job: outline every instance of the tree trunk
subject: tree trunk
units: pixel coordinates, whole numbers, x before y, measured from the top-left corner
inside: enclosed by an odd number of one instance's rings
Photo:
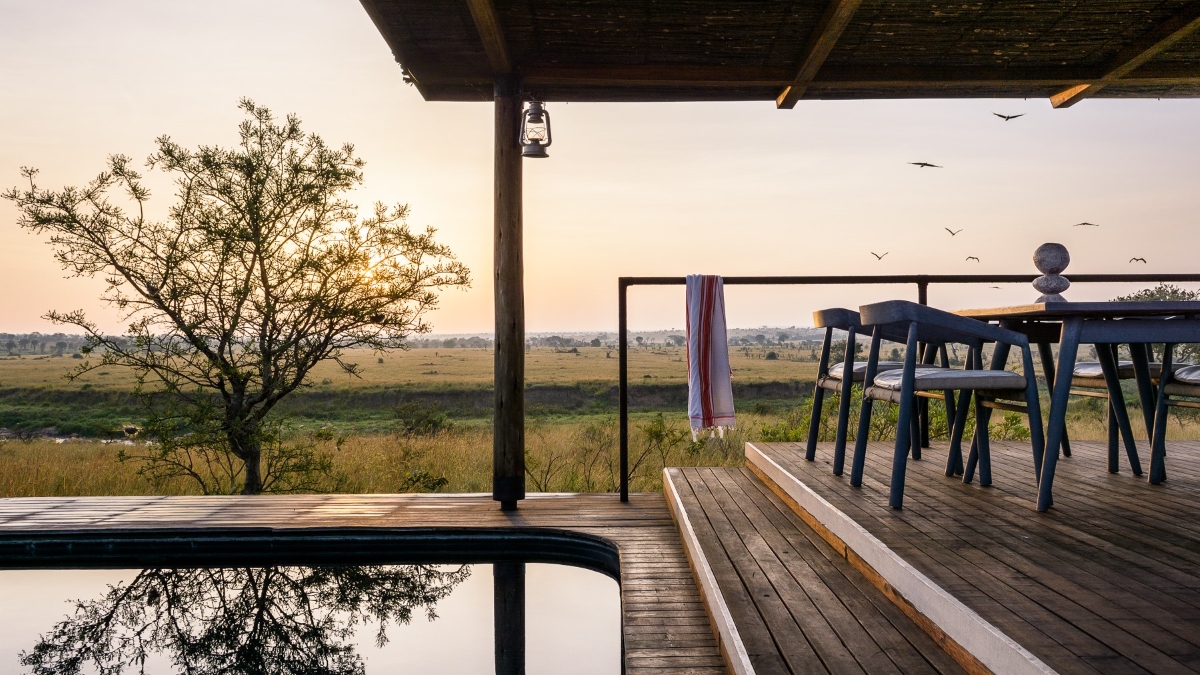
[[[261,443],[258,436],[257,429],[249,432],[240,429],[228,433],[230,448],[234,455],[244,462],[244,482],[241,494],[246,495],[256,495],[261,493],[263,489],[263,480],[261,472]]]

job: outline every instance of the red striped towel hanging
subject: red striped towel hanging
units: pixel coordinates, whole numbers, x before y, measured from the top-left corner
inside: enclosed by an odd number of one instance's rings
[[[689,385],[689,417],[694,439],[699,431],[714,430],[722,436],[726,428],[732,429],[735,421],[727,340],[722,277],[711,275],[689,275],[686,279],[688,379]]]

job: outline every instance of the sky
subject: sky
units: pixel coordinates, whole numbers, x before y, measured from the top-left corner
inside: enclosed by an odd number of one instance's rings
[[[525,282],[528,331],[615,331],[618,276],[701,273],[728,275],[1034,273],[1031,254],[1041,242],[1061,242],[1071,251],[1070,273],[1195,271],[1200,185],[1200,100],[1087,100],[1061,111],[1041,100],[803,101],[793,110],[776,110],[773,103],[550,104],[555,139],[548,159],[525,162]],[[365,207],[378,200],[411,205],[413,226],[431,225],[474,274],[471,289],[446,291],[431,321],[438,333],[490,332],[492,325],[492,110],[489,103],[429,103],[402,81],[400,67],[356,0],[214,0],[183,2],[140,0],[0,0],[0,188],[20,184],[20,166],[38,167],[43,188],[83,184],[101,170],[109,153],[144,158],[162,133],[187,146],[234,143],[243,95],[282,114],[293,113],[329,143],[353,142],[367,164],[365,184],[349,198]],[[100,303],[101,280],[66,278],[44,240],[19,228],[13,204],[0,200],[0,332],[56,331],[42,316],[49,310],[84,309],[109,330],[121,330],[120,314]],[[912,287],[729,287],[726,292],[728,324],[739,327],[810,325],[812,309],[916,296]],[[683,326],[683,289],[668,287],[631,289],[630,328],[648,330]],[[1029,303],[1038,294],[1026,285],[933,288],[930,303],[947,309]],[[1088,284],[1069,289],[1067,299],[1106,299],[1131,288]],[[156,175],[152,205],[165,211],[171,197],[170,184]],[[908,162],[941,164],[942,169],[921,169]],[[1005,123],[993,113],[1025,115]],[[1083,220],[1100,227],[1072,227]]]

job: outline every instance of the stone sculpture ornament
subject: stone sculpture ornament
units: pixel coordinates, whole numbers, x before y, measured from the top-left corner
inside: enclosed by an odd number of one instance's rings
[[[1069,288],[1071,282],[1060,273],[1066,269],[1070,262],[1070,256],[1065,246],[1058,243],[1044,243],[1036,249],[1033,255],[1033,261],[1036,267],[1043,274],[1032,282],[1034,288],[1042,294],[1036,301],[1037,303],[1066,302],[1065,298],[1060,294]]]

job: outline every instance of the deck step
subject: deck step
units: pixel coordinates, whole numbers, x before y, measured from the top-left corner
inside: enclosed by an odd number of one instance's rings
[[[965,671],[933,640],[749,470],[724,468],[671,468],[664,473],[664,489],[727,662],[733,673],[959,673]]]

